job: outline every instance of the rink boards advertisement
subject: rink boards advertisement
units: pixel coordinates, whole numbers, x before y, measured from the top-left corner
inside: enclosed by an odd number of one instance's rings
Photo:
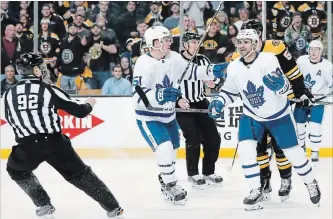
[[[68,135],[72,142],[73,147],[77,150],[80,155],[85,158],[117,158],[121,157],[134,158],[153,156],[153,153],[142,137],[136,123],[135,115],[131,97],[99,97],[93,111],[85,118],[77,118],[62,111],[59,112],[62,122],[61,123],[64,134]],[[233,157],[237,143],[238,127],[243,108],[241,103],[237,101],[225,109],[224,119],[218,119],[217,122],[218,129],[221,136],[221,143],[220,158],[228,158]],[[332,106],[326,106],[323,123],[322,146],[320,153],[321,157],[332,157]],[[0,125],[1,131],[1,158],[7,158],[10,152],[11,147],[16,144],[14,134],[12,129],[5,119],[3,105],[1,105]],[[181,147],[178,153],[178,158],[185,158],[185,152],[184,147],[185,143],[180,130],[181,143]],[[86,98],[76,98],[83,102]]]

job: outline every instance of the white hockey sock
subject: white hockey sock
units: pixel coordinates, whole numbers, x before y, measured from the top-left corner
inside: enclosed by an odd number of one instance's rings
[[[169,141],[163,143],[158,146],[155,153],[156,153],[157,163],[164,183],[166,184],[168,183],[177,181],[177,179],[175,175],[175,150],[174,150],[171,142]]]
[[[239,142],[238,149],[238,153],[245,177],[251,189],[257,189],[261,186],[260,179],[260,168],[257,162],[257,154],[256,150],[257,142],[253,140],[247,140]]]
[[[314,151],[318,152],[321,144],[321,138],[322,134],[321,129],[321,124],[312,122],[310,122],[309,125],[309,129],[310,129],[309,133],[310,142],[310,146],[312,149],[312,151]]]
[[[305,144],[306,136],[306,132],[305,123],[297,123],[298,140],[300,146],[306,145]]]
[[[294,146],[294,147],[286,149],[283,149],[283,151],[285,155],[291,163],[295,169],[295,170],[300,177],[302,178],[303,182],[307,184],[313,182],[314,178],[312,170],[312,167],[309,161],[306,157],[303,150],[300,146]]]

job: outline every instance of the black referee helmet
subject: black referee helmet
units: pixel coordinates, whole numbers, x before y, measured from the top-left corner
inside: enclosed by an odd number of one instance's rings
[[[196,33],[191,32],[188,32],[184,33],[182,40],[183,42],[184,43],[190,40],[199,40],[201,39],[201,35],[199,35]]]
[[[16,69],[19,74],[25,76],[35,76],[40,77],[44,74],[46,70],[46,66],[44,63],[44,61],[41,55],[37,53],[29,52],[30,53],[25,53],[20,55],[20,56],[16,61]],[[40,72],[42,75],[36,73]]]

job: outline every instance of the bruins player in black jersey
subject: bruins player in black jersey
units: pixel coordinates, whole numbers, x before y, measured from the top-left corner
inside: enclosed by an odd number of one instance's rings
[[[305,88],[303,76],[298,67],[296,62],[291,55],[283,42],[278,40],[270,40],[262,41],[261,36],[263,28],[259,20],[249,20],[242,25],[241,29],[255,29],[259,35],[259,40],[258,51],[263,52],[270,52],[275,54],[286,77],[289,79],[292,89],[288,95],[288,98],[297,98],[304,99],[303,103],[298,107],[308,107],[310,101],[313,102],[313,96],[309,90]],[[281,178],[281,187],[278,193],[282,202],[288,199],[291,188],[291,179],[292,171],[290,163],[276,143],[275,140],[267,131],[257,148],[257,160],[261,170],[261,180],[264,191],[265,200],[270,200],[270,192],[272,191],[270,183],[271,174],[270,167],[270,157],[268,153],[268,149],[271,145],[274,150],[277,164]],[[230,60],[233,60],[240,56],[238,52],[235,52]]]

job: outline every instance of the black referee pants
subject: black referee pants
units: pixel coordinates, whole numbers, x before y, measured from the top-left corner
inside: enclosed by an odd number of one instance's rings
[[[214,174],[215,170],[215,164],[218,158],[221,140],[214,120],[210,118],[208,114],[204,113],[177,113],[176,117],[184,136],[186,143],[186,159],[188,176],[199,175],[198,166],[200,155],[200,145],[203,144],[203,149],[204,155],[202,163],[202,174],[207,175]],[[207,109],[209,105],[209,101],[205,99],[197,103],[190,103],[190,107],[200,109]]]
[[[118,202],[107,187],[94,173],[89,166],[86,166],[72,147],[71,142],[67,136],[57,133],[58,134],[46,135],[37,135],[32,139],[21,142],[17,145],[12,147],[12,151],[7,162],[7,170],[12,179],[23,189],[32,200],[37,207],[51,204],[49,196],[41,185],[36,177],[32,172],[34,170],[43,162],[45,161],[55,169],[69,182],[86,193],[88,195],[96,201],[107,211],[111,211],[119,206]]]

